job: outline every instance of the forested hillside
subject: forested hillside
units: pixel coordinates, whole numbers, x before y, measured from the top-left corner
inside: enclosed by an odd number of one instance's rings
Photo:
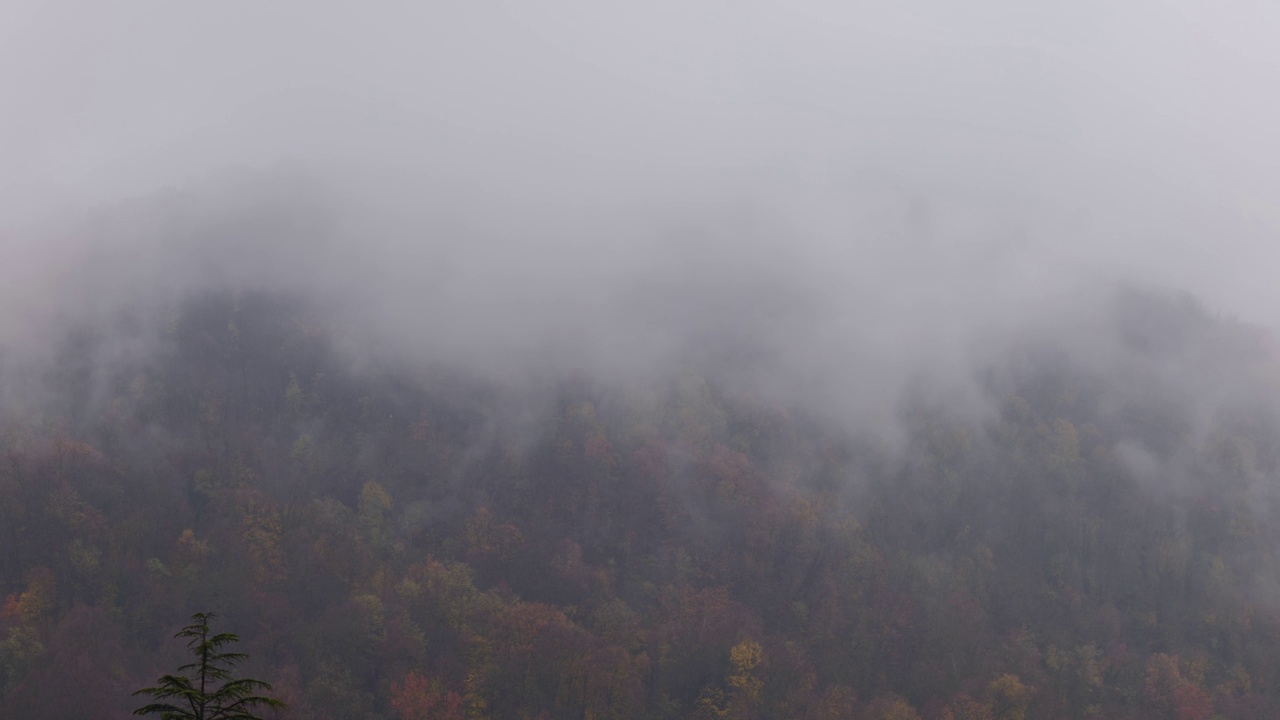
[[[883,436],[845,427],[838,419],[692,363],[658,380],[630,384],[579,373],[542,373],[537,380],[477,376],[460,367],[353,356],[339,349],[330,317],[299,298],[245,291],[207,294],[173,306],[155,340],[119,353],[109,325],[67,331],[30,392],[6,411],[0,444],[0,718],[125,718],[139,703],[129,694],[184,661],[171,637],[193,611],[215,610],[252,656],[245,671],[272,682],[289,718],[406,720],[708,718],[826,720],[1256,719],[1280,717],[1280,432],[1276,359],[1265,335],[1156,294],[1118,292],[1103,332],[1124,355],[1099,360],[1045,340],[1016,345],[978,372],[982,409],[961,411],[924,389],[904,400],[896,430]]]

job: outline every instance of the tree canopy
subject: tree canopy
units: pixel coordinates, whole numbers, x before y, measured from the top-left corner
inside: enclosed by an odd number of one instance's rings
[[[1182,307],[1154,329],[1139,318],[1119,335],[1130,362],[1100,367],[1041,347],[998,360],[982,378],[983,412],[963,414],[924,395],[904,406],[893,445],[860,435],[815,412],[692,365],[638,389],[577,373],[530,388],[482,380],[464,369],[352,360],[337,348],[322,312],[286,298],[248,293],[207,296],[179,306],[155,347],[99,367],[84,364],[104,333],[79,335],[48,368],[51,397],[0,422],[0,717],[124,720],[135,710],[137,687],[153,702],[139,710],[173,718],[248,718],[255,712],[312,720],[454,718],[919,718],[926,720],[1275,718],[1280,712],[1280,609],[1268,589],[1280,582],[1280,505],[1273,491],[1280,460],[1280,418],[1263,402],[1277,382],[1275,358],[1243,329]],[[1166,362],[1146,362],[1156,331],[1193,345],[1197,383],[1232,389],[1236,404],[1208,412]],[[212,607],[240,636],[214,631],[209,612],[192,616],[175,645],[169,637],[193,607]]]

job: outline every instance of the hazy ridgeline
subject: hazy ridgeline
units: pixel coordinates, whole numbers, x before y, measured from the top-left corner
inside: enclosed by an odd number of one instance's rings
[[[894,4],[657,2],[622,8],[558,0],[550,3],[404,3],[357,10],[335,3],[7,3],[0,14],[0,535],[0,718],[127,717],[131,692],[181,656],[166,640],[196,610],[215,610],[246,640],[254,676],[273,680],[294,717],[443,718],[1266,718],[1280,710],[1280,528],[1275,188],[1274,9],[1250,4],[1084,2],[1039,10],[991,0],[956,8],[930,0]]]

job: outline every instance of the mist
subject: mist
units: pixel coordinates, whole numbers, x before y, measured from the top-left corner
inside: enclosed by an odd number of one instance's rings
[[[0,121],[0,208],[8,346],[34,349],[70,316],[156,309],[164,300],[219,286],[269,287],[321,300],[361,331],[347,345],[511,374],[531,364],[625,376],[664,369],[719,343],[723,353],[769,365],[749,380],[850,418],[881,422],[921,376],[965,397],[981,364],[1044,327],[1079,326],[1120,283],[1193,293],[1220,315],[1274,326],[1275,211],[1277,106],[1266,90],[1276,56],[1264,32],[1278,11],[1258,3],[1211,11],[1208,3],[1083,3],[1034,11],[1014,3],[985,2],[959,10],[935,1],[894,4],[653,3],[622,9],[574,2],[389,4],[359,13],[336,3],[98,4],[16,2],[0,11],[0,88],[9,108]],[[1060,343],[1080,347],[1107,340],[1059,335]]]
[[[0,13],[0,716],[131,718],[139,688],[183,661],[172,632],[200,610],[243,637],[249,685],[289,703],[281,718],[899,718],[1272,718],[1280,716],[1280,346],[1279,139],[1277,5],[1258,2],[874,2],[670,0],[620,5],[582,0],[346,3],[6,0]]]

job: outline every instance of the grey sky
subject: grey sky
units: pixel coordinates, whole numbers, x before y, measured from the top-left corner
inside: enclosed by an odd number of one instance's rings
[[[1067,2],[1035,5],[1007,0],[863,2],[386,2],[45,2],[9,0],[0,7],[0,227],[169,188],[236,186],[224,172],[300,166],[328,182],[333,245],[313,260],[311,283],[371,295],[388,325],[404,330],[407,312],[430,341],[506,355],[537,337],[583,334],[581,349],[620,362],[668,341],[674,317],[697,333],[723,322],[747,298],[763,298],[741,331],[770,336],[811,375],[851,360],[895,368],[903,357],[958,353],[972,335],[1064,302],[1089,278],[1126,277],[1193,289],[1221,311],[1272,324],[1280,323],[1276,200],[1280,182],[1280,106],[1274,92],[1278,8],[1264,2]],[[61,236],[12,229],[0,238],[11,307],[40,307],[51,277],[97,239],[82,227]],[[207,268],[175,274],[155,227],[145,256],[118,277],[205,278]],[[254,202],[244,191],[213,190],[206,216]],[[284,251],[256,267],[296,276]],[[593,351],[590,336],[611,325],[627,328]]]

